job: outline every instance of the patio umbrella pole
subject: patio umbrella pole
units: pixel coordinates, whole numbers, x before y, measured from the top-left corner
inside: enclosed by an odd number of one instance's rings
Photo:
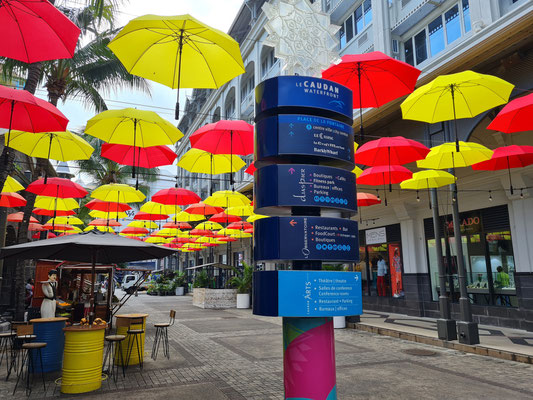
[[[184,30],[180,29],[179,47],[179,51],[178,55],[179,59],[178,74],[177,96],[177,100],[175,112],[175,119],[179,121],[179,94],[180,86],[181,66],[183,45],[183,43]]]
[[[361,144],[363,143],[364,139],[363,120],[362,113],[362,99],[361,78],[361,64],[362,63],[358,62],[357,73],[358,77],[359,89],[359,101],[360,121],[360,138]]]
[[[136,169],[135,166],[135,158],[136,140],[136,131],[137,119],[134,119],[134,132],[133,151],[133,157],[132,174],[132,178],[135,178]]]
[[[454,130],[455,134],[456,150],[458,153],[460,150],[458,136],[457,127],[456,112],[455,108],[454,93],[454,84],[450,85],[451,90],[452,104],[454,119]]]
[[[91,325],[95,318],[95,308],[94,291],[95,287],[96,269],[96,255],[97,249],[95,248],[92,253],[92,260],[91,281],[91,287],[90,304],[90,308],[89,319]]]
[[[7,141],[6,145],[7,149],[6,152],[6,156],[4,160],[4,164],[7,165],[8,163],[10,135],[12,127],[12,123],[13,117],[14,108],[15,100],[12,100],[11,103],[10,119],[7,137]]]
[[[50,133],[50,136],[49,149],[47,158],[49,161],[50,157],[52,144],[53,138],[53,134]],[[45,170],[45,173],[44,184],[47,184],[48,173],[46,168]]]
[[[390,155],[390,147],[388,147],[388,152],[389,166],[388,164],[389,170],[389,191],[391,194],[392,190],[391,173],[390,168],[391,168]]]
[[[505,157],[507,158],[508,171],[510,186],[510,194],[513,195],[514,193],[512,182],[512,180],[510,168],[510,164],[509,157]]]

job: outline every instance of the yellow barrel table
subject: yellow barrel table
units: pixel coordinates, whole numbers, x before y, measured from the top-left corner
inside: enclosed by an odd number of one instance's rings
[[[106,325],[102,326],[73,326],[64,328],[65,336],[65,341],[61,385],[61,392],[68,394],[84,393],[96,390],[101,387],[102,379],[102,371],[104,340]]]
[[[135,314],[126,314],[116,315],[117,320],[116,325],[118,335],[125,335],[126,337],[122,344],[122,350],[124,362],[126,363],[128,354],[131,350],[129,365],[137,365],[144,359],[145,337],[145,333],[140,335],[140,347],[141,359],[138,358],[137,347],[134,340],[133,335],[128,335],[127,332],[130,329],[146,329],[146,318],[150,315],[143,313],[137,313]],[[142,318],[143,324],[131,324],[131,322]],[[117,353],[117,362],[120,363],[120,357]]]

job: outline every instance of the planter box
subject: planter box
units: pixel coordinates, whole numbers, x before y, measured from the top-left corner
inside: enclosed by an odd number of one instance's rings
[[[234,289],[216,289],[194,288],[193,291],[193,305],[205,309],[215,309],[236,308],[236,303],[237,291]]]
[[[244,294],[237,294],[237,308],[240,309],[249,309],[250,307],[250,294],[248,293]]]
[[[184,289],[186,288],[182,287],[177,287],[175,290],[175,295],[178,296],[183,296],[184,294]]]

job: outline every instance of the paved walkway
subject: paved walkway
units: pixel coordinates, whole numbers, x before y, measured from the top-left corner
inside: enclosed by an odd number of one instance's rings
[[[380,333],[384,333],[388,331],[403,332],[419,336],[434,338],[438,338],[437,331],[436,320],[432,318],[426,318],[409,316],[401,314],[386,313],[373,311],[366,311],[361,317],[361,323],[355,327],[366,330],[365,327],[374,328],[381,328]],[[482,349],[490,349],[521,355],[528,356],[519,361],[533,363],[533,332],[508,328],[483,325],[479,325],[480,344],[478,347]],[[369,330],[377,333],[376,329],[367,329]],[[454,341],[451,343],[458,343],[458,341]]]
[[[122,312],[145,312],[149,314],[146,347],[145,369],[142,373],[136,368],[129,369],[125,380],[120,379],[117,383],[105,381],[101,389],[93,393],[76,396],[60,395],[59,387],[52,382],[59,375],[47,377],[48,388],[45,394],[37,382],[30,398],[95,399],[123,399],[140,400],[161,399],[196,400],[283,399],[281,319],[254,317],[249,310],[203,310],[193,307],[190,297],[158,297],[142,294],[132,298]],[[336,356],[339,399],[451,399],[455,398],[476,399],[533,399],[533,366],[526,364],[475,355],[350,329],[336,330]],[[170,308],[177,310],[178,320],[169,331],[171,346],[171,360],[160,357],[155,363],[149,358],[154,332],[152,323],[167,320]],[[24,398],[24,392],[20,391],[13,397],[14,378],[4,382],[5,370],[3,364],[0,368],[0,398]]]

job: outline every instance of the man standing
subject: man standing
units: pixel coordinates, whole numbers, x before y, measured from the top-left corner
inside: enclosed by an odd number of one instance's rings
[[[378,256],[377,271],[377,286],[378,296],[386,296],[385,281],[385,276],[387,273],[387,265],[385,261],[381,255]]]

